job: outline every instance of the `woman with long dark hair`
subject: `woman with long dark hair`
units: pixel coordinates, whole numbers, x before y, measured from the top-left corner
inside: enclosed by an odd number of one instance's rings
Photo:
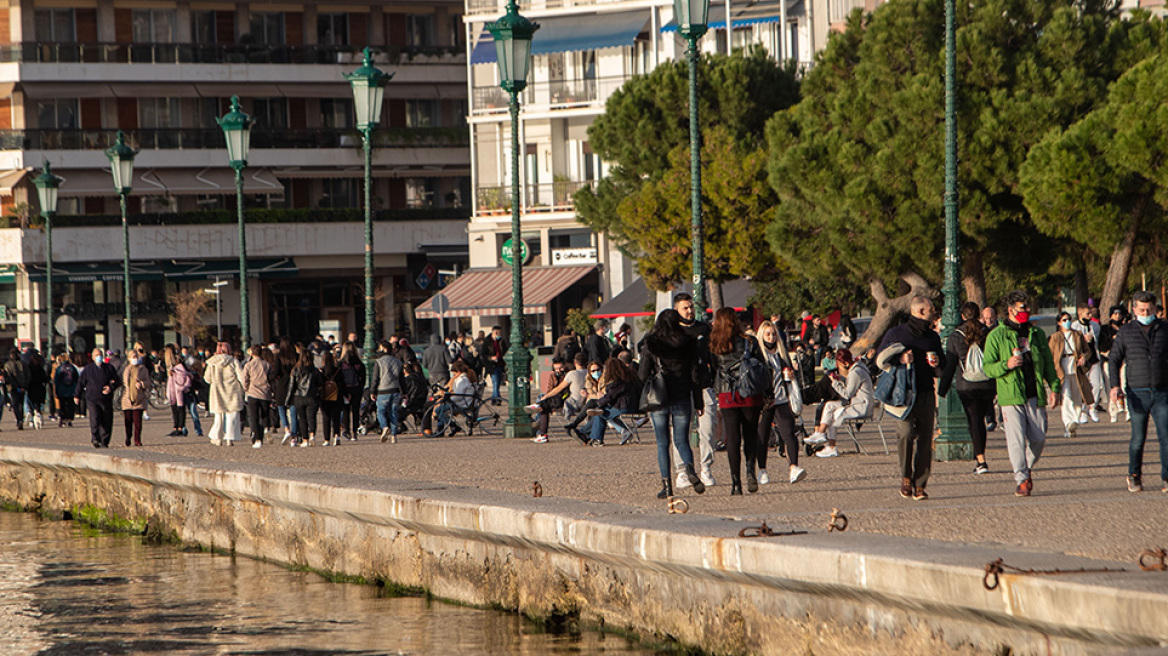
[[[344,381],[331,349],[324,351],[322,358],[322,365],[319,369],[323,378],[322,391],[321,396],[323,421],[322,432],[325,446],[338,446],[341,430],[341,418],[344,393]]]
[[[758,486],[753,464],[756,460],[757,434],[762,398],[761,394],[743,398],[736,390],[741,362],[745,356],[763,360],[755,341],[746,339],[734,309],[723,307],[715,313],[710,340],[710,346],[715,372],[714,390],[717,395],[723,423],[731,476],[731,495],[742,495],[741,472],[741,460],[744,453],[748,464],[746,473],[747,489],[751,492],[757,492]]]
[[[976,459],[975,474],[984,474],[989,472],[985,457],[987,434],[986,417],[991,415],[996,394],[996,382],[983,374],[965,370],[969,351],[975,347],[984,352],[985,342],[989,329],[980,321],[981,311],[977,303],[967,302],[962,305],[960,312],[963,323],[949,335],[946,346],[946,367],[938,383],[938,394],[943,397],[955,387],[965,413]]]
[[[670,428],[672,428],[672,440],[685,467],[685,476],[698,494],[704,493],[705,486],[695,471],[693,454],[689,439],[692,416],[695,411],[699,416],[704,412],[702,393],[696,379],[697,341],[682,328],[680,315],[675,309],[666,309],[659,314],[650,333],[645,338],[640,361],[640,379],[646,384],[660,372],[664,380],[665,403],[649,412],[656,438],[658,464],[663,486],[657,496],[662,499],[673,496],[670,455]]]
[[[287,400],[290,398],[289,389],[292,371],[296,367],[299,357],[294,345],[290,338],[284,337],[279,340],[273,395],[276,401],[280,427],[284,428],[284,434],[280,444],[286,443],[293,435],[298,433],[298,416]]]
[[[297,419],[294,446],[309,447],[315,440],[317,415],[321,402],[321,389],[323,385],[323,377],[314,364],[314,358],[310,349],[303,349],[297,362],[291,373],[284,405],[294,408]]]
[[[353,342],[347,341],[343,344],[338,365],[341,371],[342,389],[342,402],[341,427],[342,437],[355,441],[360,423],[360,408],[366,376],[366,371],[356,346]]]
[[[616,418],[633,408],[638,401],[633,398],[636,394],[639,381],[636,372],[618,358],[610,357],[605,364],[599,387],[603,390],[603,394],[597,402],[597,407],[586,411],[591,419],[586,431],[589,436],[589,446],[604,446],[604,435],[608,421]]]

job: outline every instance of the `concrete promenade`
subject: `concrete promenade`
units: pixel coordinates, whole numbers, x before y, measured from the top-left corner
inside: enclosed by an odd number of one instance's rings
[[[0,467],[4,499],[64,508],[88,502],[127,516],[156,517],[181,539],[237,549],[239,553],[331,571],[381,577],[471,603],[497,604],[535,614],[578,611],[583,619],[664,635],[716,652],[737,653],[941,653],[968,643],[986,651],[1008,646],[1017,653],[1113,653],[1119,649],[1168,646],[1168,572],[1139,573],[1134,558],[1143,549],[1168,547],[1168,495],[1159,492],[1156,450],[1146,455],[1147,492],[1131,495],[1124,486],[1128,424],[1088,424],[1072,439],[1063,438],[1056,418],[1045,457],[1036,469],[1035,497],[1015,499],[1000,432],[991,438],[990,475],[974,476],[970,463],[936,463],[925,503],[899,498],[894,454],[886,457],[874,427],[864,428],[861,440],[869,454],[806,461],[809,478],[794,486],[785,482],[786,465],[771,453],[773,482],[754,495],[730,498],[725,457],[719,453],[714,473],[720,483],[701,496],[683,490],[691,514],[669,516],[655,494],[659,487],[651,429],[641,429],[643,444],[589,449],[555,431],[546,446],[494,436],[427,439],[407,436],[394,446],[371,437],[333,447],[239,446],[218,448],[197,437],[167,438],[169,416],[156,414],[145,426],[143,448],[121,448],[120,425],[110,450],[93,450],[85,428],[15,431],[9,418],[0,434]],[[996,557],[1023,568],[1117,568],[1126,572],[1049,577],[1005,576],[994,593],[982,589],[982,566]],[[738,530],[765,520],[773,529],[807,529],[808,535],[752,540],[737,539]],[[824,529],[833,506],[849,515],[848,533],[829,533]],[[539,480],[545,496],[531,499],[531,483]]]

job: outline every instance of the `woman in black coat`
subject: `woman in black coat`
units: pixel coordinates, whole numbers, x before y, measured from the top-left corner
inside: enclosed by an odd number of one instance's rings
[[[640,378],[646,386],[660,372],[664,383],[665,403],[649,412],[656,438],[658,467],[663,486],[657,496],[664,499],[673,495],[670,473],[672,469],[670,458],[670,430],[672,427],[672,440],[685,467],[685,475],[698,494],[702,494],[706,488],[695,472],[693,454],[689,439],[691,422],[695,411],[700,417],[704,410],[702,393],[695,376],[698,353],[697,341],[682,328],[680,315],[675,309],[666,309],[660,313],[651,332],[645,338],[640,361]]]

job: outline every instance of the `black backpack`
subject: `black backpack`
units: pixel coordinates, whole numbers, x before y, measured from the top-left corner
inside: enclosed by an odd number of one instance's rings
[[[749,342],[744,341],[744,350],[739,360],[730,367],[731,378],[734,382],[734,391],[740,396],[744,398],[766,394],[771,388],[771,377],[769,367],[762,361],[752,356],[750,352]]]

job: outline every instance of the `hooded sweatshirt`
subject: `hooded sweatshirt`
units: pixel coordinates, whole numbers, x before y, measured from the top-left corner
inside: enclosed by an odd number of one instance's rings
[[[428,372],[429,381],[433,384],[445,385],[450,379],[450,365],[453,361],[448,349],[444,345],[441,337],[434,333],[430,337],[430,346],[423,352],[422,365]]]

